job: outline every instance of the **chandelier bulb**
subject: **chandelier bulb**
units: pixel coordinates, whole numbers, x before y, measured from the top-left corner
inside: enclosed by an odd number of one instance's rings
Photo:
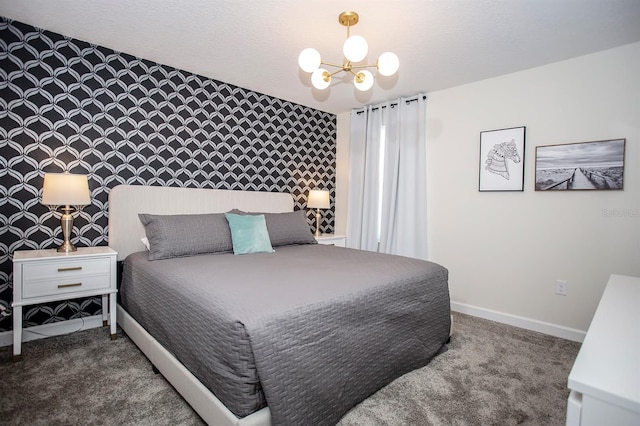
[[[351,62],[359,62],[365,59],[368,52],[368,45],[366,41],[362,36],[355,35],[348,38],[345,42],[343,46],[343,53],[345,57]]]
[[[313,86],[319,90],[323,90],[327,88],[330,84],[331,80],[331,76],[327,70],[320,68],[313,72],[311,77],[311,81]]]
[[[357,73],[353,81],[356,88],[361,91],[366,91],[372,88],[374,82],[374,78],[372,74],[367,70],[362,70]]]
[[[311,48],[307,48],[302,50],[299,56],[298,61],[300,68],[307,73],[311,73],[318,69],[321,63],[321,58],[320,53],[315,49]]]
[[[399,61],[398,56],[391,52],[385,52],[378,57],[377,65],[378,73],[384,76],[390,76],[394,74],[398,71],[399,67]]]

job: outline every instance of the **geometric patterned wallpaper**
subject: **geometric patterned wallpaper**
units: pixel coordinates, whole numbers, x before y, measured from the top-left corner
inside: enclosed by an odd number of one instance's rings
[[[92,202],[75,218],[72,242],[78,246],[108,245],[108,193],[115,185],[128,184],[289,192],[294,196],[296,209],[305,209],[308,190],[317,187],[330,190],[332,201],[335,195],[336,115],[320,111],[64,36],[0,17],[0,304],[9,309],[12,298],[12,253],[16,250],[53,248],[62,243],[59,215],[51,213],[40,201],[44,173],[68,171],[88,175]],[[96,297],[25,307],[23,325],[28,326],[99,314],[101,310],[100,299]],[[334,207],[323,214],[322,232],[333,232]],[[0,318],[0,332],[12,329],[11,317]],[[308,211],[309,224],[313,224],[314,212]]]

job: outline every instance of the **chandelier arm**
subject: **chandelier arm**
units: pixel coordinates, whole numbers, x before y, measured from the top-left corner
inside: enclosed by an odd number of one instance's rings
[[[321,62],[321,65],[325,65],[334,67],[341,68],[341,70],[344,66],[345,65],[341,65],[325,62]]]
[[[354,69],[358,69],[372,67],[377,67],[377,64],[374,64],[370,65],[357,65],[359,66],[353,65],[352,68]]]
[[[345,70],[341,68],[341,69],[334,71],[336,72],[329,73],[329,75],[330,77],[335,75],[341,72],[345,71]]]

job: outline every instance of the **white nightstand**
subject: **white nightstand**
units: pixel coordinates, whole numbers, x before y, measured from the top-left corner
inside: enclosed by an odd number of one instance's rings
[[[117,252],[107,246],[78,248],[76,252],[66,253],[58,253],[56,249],[15,251],[13,257],[14,280],[13,285],[13,361],[20,361],[21,355],[23,306],[91,296],[102,295],[102,312],[103,326],[110,324],[111,340],[116,339],[116,264]]]
[[[328,245],[333,245],[341,247],[346,247],[346,236],[342,235],[330,234],[322,234],[319,236],[315,236],[315,238],[319,244]]]

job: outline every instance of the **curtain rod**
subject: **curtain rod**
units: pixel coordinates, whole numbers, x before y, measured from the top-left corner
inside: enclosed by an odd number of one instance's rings
[[[416,98],[411,98],[406,100],[405,103],[408,104],[415,101],[418,101],[419,97],[419,96],[414,97]],[[371,108],[372,111],[376,110],[380,108],[385,108],[388,106],[384,105],[380,107],[375,107]],[[392,108],[396,106],[397,106],[398,102],[396,102],[389,104]],[[358,114],[358,115],[364,113],[364,109],[355,113]],[[427,98],[426,94],[421,96],[423,100]]]

